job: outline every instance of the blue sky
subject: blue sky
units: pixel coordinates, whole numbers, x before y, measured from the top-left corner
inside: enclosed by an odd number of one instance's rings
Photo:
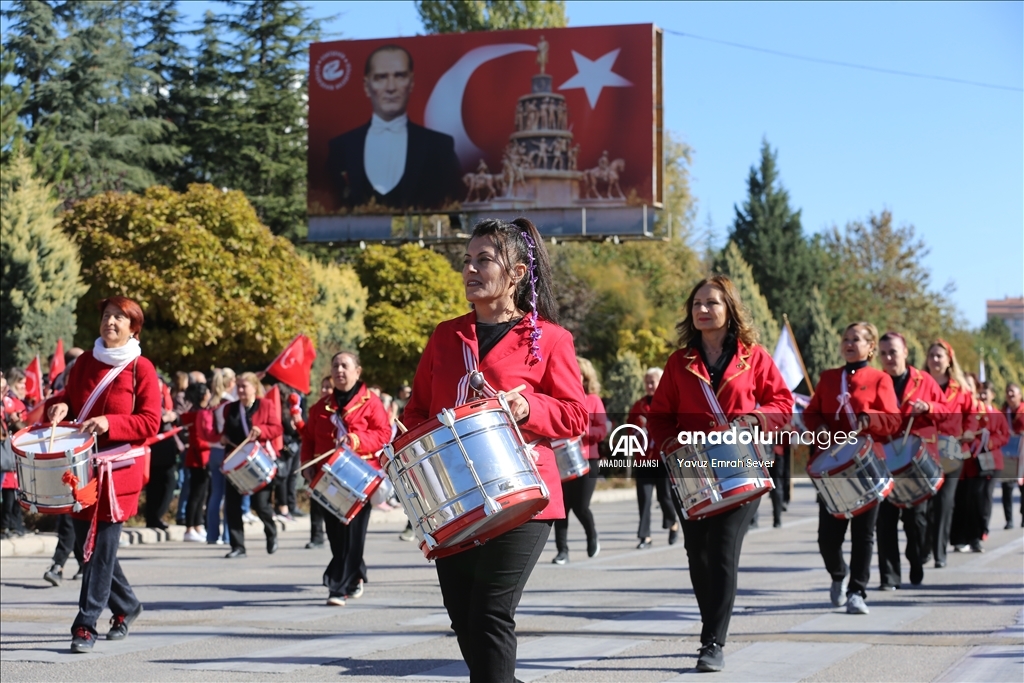
[[[571,26],[652,22],[665,29],[811,57],[1008,86],[1019,90],[1002,90],[804,62],[685,37],[665,35],[665,126],[694,148],[693,189],[698,201],[698,229],[711,225],[723,241],[734,216],[733,205],[743,200],[749,167],[757,162],[762,137],[777,149],[782,181],[809,234],[889,209],[898,224],[913,224],[932,250],[925,261],[937,290],[952,280],[957,286],[953,298],[962,316],[974,327],[984,322],[985,299],[1021,295],[1024,288],[1024,82],[1024,3],[698,3],[569,1],[566,8]],[[309,2],[315,16],[337,15],[324,27],[337,39],[406,36],[424,32],[412,2],[319,2]],[[207,8],[220,9],[218,2],[182,2],[184,15],[196,21]]]

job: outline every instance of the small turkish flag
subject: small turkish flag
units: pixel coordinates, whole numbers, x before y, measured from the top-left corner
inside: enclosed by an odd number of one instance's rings
[[[39,356],[37,355],[25,370],[26,378],[26,398],[30,400],[33,405],[39,403],[43,400],[42,385],[42,374]]]
[[[49,369],[49,380],[51,387],[56,380],[65,370],[64,351],[63,343],[62,339],[58,339],[55,351]]]
[[[310,339],[304,335],[298,335],[268,367],[266,373],[305,394],[310,393],[310,375],[314,361],[316,357],[316,352]]]

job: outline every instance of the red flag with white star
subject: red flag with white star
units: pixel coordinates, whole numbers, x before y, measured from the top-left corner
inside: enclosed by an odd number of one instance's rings
[[[651,204],[660,202],[659,177],[661,158],[658,115],[660,92],[660,32],[651,24],[552,29],[513,30],[317,43],[310,46],[309,115],[309,215],[326,215],[364,208],[369,201],[398,211],[432,199],[424,187],[437,180],[415,175],[417,144],[402,119],[374,122],[374,113],[385,118],[404,113],[409,123],[448,137],[454,146],[460,185],[453,199],[462,204],[525,209]],[[410,91],[404,96],[401,82],[385,97],[394,97],[390,111],[370,96],[366,71],[388,75],[379,55],[388,53],[384,46],[397,46],[412,56]],[[442,155],[435,152],[426,164],[435,175],[445,172]],[[482,187],[474,195],[474,179],[465,178],[480,173]],[[403,70],[404,56],[393,70]],[[439,198],[434,207],[449,206]]]

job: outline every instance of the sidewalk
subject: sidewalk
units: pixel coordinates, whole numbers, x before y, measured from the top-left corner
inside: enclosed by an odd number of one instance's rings
[[[56,546],[56,533],[39,533],[0,540],[0,557],[52,555]],[[122,531],[123,542],[132,545],[153,544],[172,541],[183,542],[185,527],[174,525],[165,530],[152,529],[143,527],[124,527]],[[635,499],[635,488],[630,487],[595,491],[591,504],[609,503]],[[407,518],[403,510],[399,508],[385,511],[375,508],[371,514],[370,524],[387,523],[405,523]],[[280,531],[308,531],[310,527],[309,515],[290,521],[276,519]]]

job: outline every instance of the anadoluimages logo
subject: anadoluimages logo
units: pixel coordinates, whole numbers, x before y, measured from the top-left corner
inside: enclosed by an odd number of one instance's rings
[[[625,423],[614,429],[609,436],[609,444],[612,450],[611,457],[642,457],[647,453],[648,443],[648,437],[646,431],[636,425]]]
[[[345,86],[351,76],[351,65],[345,54],[335,50],[330,50],[321,55],[314,68],[314,75],[319,87],[331,91],[337,90]]]

